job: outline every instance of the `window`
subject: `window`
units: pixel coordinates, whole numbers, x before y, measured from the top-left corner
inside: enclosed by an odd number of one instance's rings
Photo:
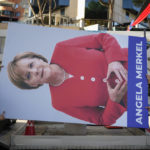
[[[65,15],[65,8],[62,8],[60,13],[62,14],[60,15]]]
[[[1,3],[0,6],[12,7],[12,4],[9,4]]]
[[[126,19],[129,20],[129,12],[126,11]]]
[[[5,37],[0,37],[0,54],[2,54],[4,49],[5,39]]]
[[[16,9],[20,6],[18,4],[15,4],[15,9]]]
[[[16,15],[16,17],[19,17],[20,16],[20,12],[17,12]]]
[[[6,10],[2,11],[2,14],[5,15],[9,16],[13,16],[15,14],[11,11]]]

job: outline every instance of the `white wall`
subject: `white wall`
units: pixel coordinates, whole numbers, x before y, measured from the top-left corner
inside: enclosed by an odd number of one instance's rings
[[[84,27],[84,30],[91,31],[98,31],[99,29],[99,24],[94,24],[96,25],[92,25]]]
[[[77,15],[76,19],[79,20],[80,20],[79,25],[79,27],[82,27],[80,28],[84,27],[84,23],[82,19],[84,19],[85,15],[85,0],[78,0],[77,7]]]

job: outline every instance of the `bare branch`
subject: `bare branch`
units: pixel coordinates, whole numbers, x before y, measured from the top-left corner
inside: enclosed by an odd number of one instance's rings
[[[42,13],[44,13],[45,7],[47,3],[47,0],[44,0],[42,7]]]
[[[53,0],[54,4],[54,6],[53,11],[56,7],[56,0]]]
[[[104,0],[99,0],[98,2],[103,6],[108,7],[110,5],[108,3],[104,2],[102,1]]]
[[[42,9],[44,5],[46,0],[43,0],[42,5],[41,3],[41,7]]]
[[[30,0],[28,0],[28,5],[29,5],[34,16],[36,20],[36,23],[38,23],[38,18],[35,13],[35,11],[34,11],[32,6],[30,2]]]
[[[113,12],[114,4],[114,0],[109,0],[108,3],[109,3],[108,12],[108,29],[111,30],[112,30],[112,26],[113,16]]]
[[[43,16],[42,10],[41,9],[41,5],[39,0],[37,0],[39,11],[39,13],[42,25],[44,25]]]
[[[52,0],[49,0],[49,26],[51,26],[51,10]]]

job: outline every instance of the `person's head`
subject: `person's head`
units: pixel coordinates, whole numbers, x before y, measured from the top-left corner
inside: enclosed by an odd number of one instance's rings
[[[19,54],[15,56],[13,60],[8,64],[7,69],[9,78],[13,84],[19,88],[24,89],[35,89],[42,85],[42,84],[47,82],[50,72],[50,70],[48,62],[46,58],[41,55],[31,52],[26,52]]]

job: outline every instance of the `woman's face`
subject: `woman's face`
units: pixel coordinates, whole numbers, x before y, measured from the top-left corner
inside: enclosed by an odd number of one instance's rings
[[[40,85],[46,83],[50,82],[49,81],[49,79],[51,75],[51,70],[50,66],[46,61],[45,63],[42,59],[36,58],[24,58],[20,60],[16,63],[16,65],[15,72],[21,76],[24,80],[24,82],[33,87],[37,87],[40,83]]]

